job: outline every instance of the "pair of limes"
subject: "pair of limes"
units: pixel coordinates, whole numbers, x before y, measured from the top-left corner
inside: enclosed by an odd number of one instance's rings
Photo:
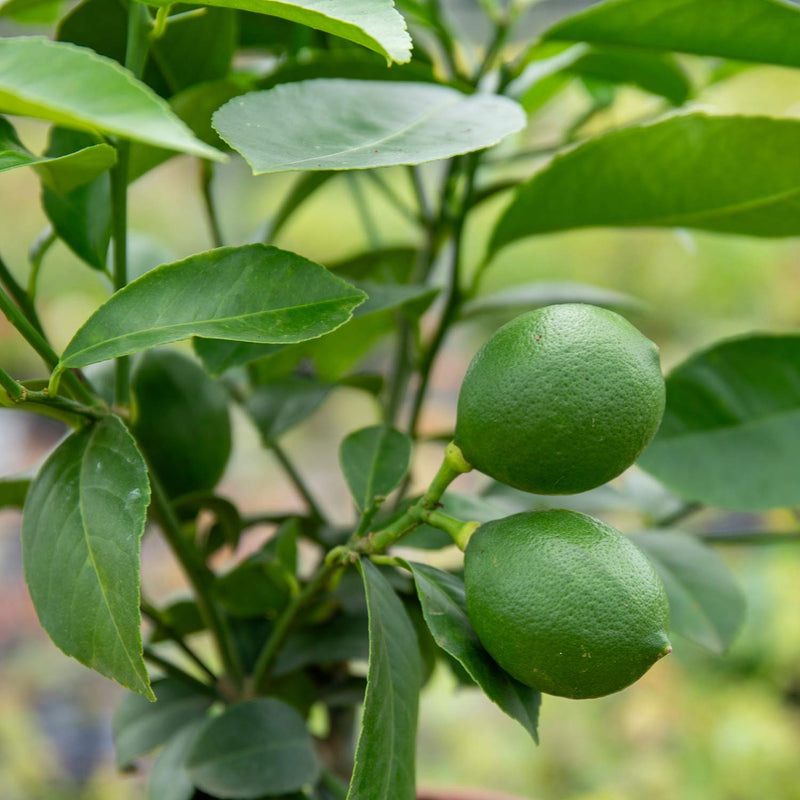
[[[620,315],[581,303],[547,307],[522,315],[498,330],[482,347],[470,365],[460,391],[455,441],[468,461],[479,470],[510,486],[542,494],[567,494],[589,490],[619,475],[636,460],[659,426],[666,400],[657,347]],[[667,600],[663,586],[648,560],[626,536],[592,517],[564,510],[519,514],[482,525],[469,542],[465,555],[465,580],[468,611],[479,638],[496,661],[516,679],[543,692],[575,698],[596,697],[618,691],[638,679],[659,658],[669,652]]]

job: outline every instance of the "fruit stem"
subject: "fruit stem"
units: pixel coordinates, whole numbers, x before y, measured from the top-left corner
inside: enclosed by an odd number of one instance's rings
[[[417,506],[413,506],[409,510],[418,521],[427,524],[444,531],[452,538],[460,550],[464,551],[470,539],[481,523],[476,521],[466,522],[436,510],[422,509]]]
[[[465,458],[459,447],[453,441],[446,446],[444,460],[428,489],[419,502],[423,508],[431,509],[436,507],[445,491],[452,481],[460,475],[471,471],[473,467]]]

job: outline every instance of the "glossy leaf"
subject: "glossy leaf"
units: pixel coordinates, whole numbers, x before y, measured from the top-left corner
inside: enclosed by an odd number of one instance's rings
[[[139,554],[149,496],[149,485],[144,461],[121,420],[109,415],[104,420],[77,432],[64,441],[48,459],[28,492],[23,516],[22,537],[25,576],[39,620],[56,645],[68,655],[137,693],[153,698],[142,655],[139,606]]]
[[[388,426],[376,425],[353,432],[343,440],[340,450],[340,461],[345,478],[358,507],[363,511],[368,510],[376,499],[384,498],[398,486],[410,468],[411,442],[408,436]]]
[[[712,116],[696,113],[666,118],[650,125],[629,127],[591,140],[561,155],[521,187],[495,229],[490,246],[493,252],[516,240],[537,234],[594,226],[653,227],[680,227],[759,236],[792,236],[800,233],[800,216],[797,212],[800,195],[800,154],[794,144],[800,134],[799,120],[760,117]]]
[[[35,170],[45,185],[58,192],[68,192],[90,181],[114,165],[116,161],[116,151],[112,146],[105,144],[92,144],[56,157],[36,156],[29,152],[20,141],[12,125],[5,119],[0,116],[0,172],[22,167],[29,166]]]
[[[114,715],[113,730],[117,764],[122,769],[129,767],[139,758],[164,743],[185,726],[205,717],[213,698],[180,681],[170,678],[154,681],[152,686],[156,699],[155,704],[136,694],[125,694]]]
[[[416,797],[415,780],[415,744],[419,694],[422,682],[422,663],[415,631],[401,602],[384,576],[370,561],[362,560],[358,565],[364,580],[369,618],[370,651],[366,694],[352,777],[346,800],[373,800],[390,797],[394,800],[412,800]]]
[[[781,0],[716,0],[712,4],[702,0],[613,0],[595,6],[558,23],[544,34],[544,38],[574,41],[584,41],[676,51],[790,66],[800,66],[800,11],[795,4]]]
[[[276,440],[284,433],[307,418],[319,408],[328,396],[333,388],[332,384],[309,378],[289,377],[276,380],[255,389],[245,402],[245,408],[257,426],[263,441],[268,445]]]
[[[438,645],[458,661],[489,698],[507,714],[521,723],[538,744],[538,719],[541,702],[541,693],[520,683],[503,671],[484,649],[468,618],[463,582],[453,575],[423,564],[408,563],[413,574],[424,617]]]
[[[12,477],[0,478],[0,510],[10,508],[22,509],[25,501],[26,496],[30,488],[31,482],[30,478]]]
[[[745,615],[745,598],[728,567],[718,554],[695,537],[678,531],[658,530],[637,534],[632,538],[653,563],[666,589],[670,607],[670,626],[673,631],[714,652],[722,653],[729,648],[743,624]]]
[[[189,778],[185,762],[203,725],[202,721],[198,720],[184,727],[168,740],[161,751],[150,773],[147,796],[148,800],[192,800],[195,796],[195,788]]]
[[[132,388],[136,397],[138,412],[133,431],[151,467],[160,478],[168,494],[174,497],[191,492],[212,489],[221,478],[231,452],[231,426],[228,408],[228,393],[220,384],[210,378],[198,364],[178,352],[165,350],[147,353],[138,364],[132,378]]]
[[[207,723],[196,739],[187,760],[187,769],[193,784],[205,792],[223,798],[254,798],[293,791],[315,781],[319,773],[319,767],[304,720],[293,708],[273,698],[261,698],[235,704]]]
[[[667,404],[660,430],[640,461],[641,466],[685,499],[738,510],[759,510],[800,504],[800,485],[796,479],[800,460],[800,335],[754,335],[719,343],[691,357],[672,371],[667,378]]]
[[[279,85],[273,89],[233,99],[214,114],[213,123],[222,138],[245,157],[255,174],[293,170],[345,170],[416,164],[447,158],[489,147],[525,127],[525,116],[520,106],[512,100],[492,94],[466,95],[448,87],[414,83],[325,79]]]
[[[114,135],[216,160],[225,158],[222,154],[196,139],[189,129],[174,115],[165,102],[118,64],[87,49],[38,37],[0,38],[0,112],[36,117],[67,127]]]
[[[61,368],[82,366],[195,336],[221,338],[226,340],[270,343],[298,342],[317,337],[334,329],[349,319],[353,308],[362,303],[366,295],[317,265],[297,255],[268,246],[255,244],[213,250],[152,270],[112,296],[77,332],[63,354],[60,364]]]

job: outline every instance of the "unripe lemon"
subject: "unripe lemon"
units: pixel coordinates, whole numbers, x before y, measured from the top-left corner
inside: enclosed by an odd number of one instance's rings
[[[485,649],[513,678],[545,693],[573,698],[593,698],[616,692],[633,683],[671,649],[667,635],[669,613],[666,592],[652,565],[632,541],[611,527],[591,517],[571,511],[560,510],[519,514],[481,525],[470,540],[465,553],[465,586],[469,617]]]
[[[455,440],[467,460],[479,470],[504,483],[526,491],[544,494],[566,494],[587,491],[616,477],[636,460],[658,429],[664,409],[665,387],[656,346],[620,315],[588,304],[563,304],[543,308],[521,315],[499,329],[480,349],[469,366],[459,394]]]

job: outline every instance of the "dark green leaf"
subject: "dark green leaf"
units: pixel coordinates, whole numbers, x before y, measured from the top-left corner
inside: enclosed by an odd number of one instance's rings
[[[333,385],[310,378],[289,377],[266,384],[255,389],[245,402],[245,408],[257,426],[263,441],[268,445],[276,440],[284,433],[307,418],[319,408],[333,389]]]
[[[800,66],[800,49],[796,46],[800,37],[800,10],[794,4],[780,0],[716,0],[712,3],[701,0],[611,0],[560,22],[544,34],[544,38],[653,48],[790,66]]]
[[[115,135],[216,160],[224,158],[221,153],[196,139],[191,132],[152,91],[116,63],[89,50],[61,42],[53,42],[41,37],[0,38],[0,111],[48,120],[62,126]]]
[[[189,599],[175,601],[160,610],[160,614],[172,631],[183,637],[196,633],[205,629],[205,624],[196,602],[196,601]],[[157,643],[170,637],[156,627],[150,639],[151,643]]]
[[[745,600],[741,590],[724,562],[717,553],[694,537],[677,531],[646,531],[634,536],[633,540],[645,553],[653,563],[666,589],[670,607],[671,629],[713,652],[721,653],[729,648],[744,622]]]
[[[195,795],[195,788],[189,778],[185,763],[189,753],[203,725],[203,721],[199,720],[184,727],[166,742],[151,771],[148,783],[148,800],[192,800]]]
[[[165,742],[184,727],[204,717],[212,702],[208,694],[202,694],[185,683],[169,678],[154,681],[152,686],[156,699],[155,704],[136,694],[125,694],[114,715],[113,730],[117,764],[121,770],[130,767],[136,759],[149,752]]]
[[[366,299],[364,294],[317,265],[297,255],[269,246],[254,244],[214,250],[154,269],[115,294],[81,327],[65,350],[60,363],[61,368],[82,366],[195,336],[219,338],[236,341],[283,343],[303,341],[331,331],[349,319],[353,308]]]
[[[320,79],[280,85],[273,89],[233,99],[214,114],[213,123],[222,138],[245,157],[255,174],[293,170],[348,170],[421,163],[447,158],[489,147],[525,127],[525,116],[520,106],[510,99],[490,94],[465,95],[449,87],[415,83]]]
[[[422,680],[422,664],[415,631],[401,602],[384,576],[370,561],[363,560],[358,563],[364,580],[369,616],[370,653],[366,695],[348,800],[375,800],[379,797],[395,800],[412,800],[416,797],[415,780],[415,744],[419,696]]]
[[[384,498],[398,486],[410,468],[411,444],[409,437],[392,428],[382,425],[377,425],[364,428],[350,434],[343,440],[340,450],[340,461],[344,475],[358,507],[362,511],[368,510],[376,499]]]
[[[319,767],[304,720],[293,708],[273,698],[260,698],[234,705],[207,723],[196,740],[187,760],[187,768],[191,781],[205,792],[224,798],[256,798],[293,791],[316,781],[319,773]]]
[[[240,617],[267,617],[274,618],[286,605],[291,595],[292,587],[290,576],[283,565],[275,559],[267,557],[262,554],[256,554],[225,574],[218,577],[215,583],[215,593],[221,605],[232,615]]]
[[[358,281],[370,280],[375,283],[406,284],[411,281],[418,254],[415,248],[396,247],[370,250],[330,265],[332,271],[349,280]]]
[[[685,499],[740,510],[758,510],[800,504],[800,484],[797,480],[800,456],[800,335],[754,335],[719,343],[691,357],[671,372],[667,379],[667,405],[660,430],[642,458],[641,466]]]
[[[682,227],[759,236],[790,236],[800,234],[800,189],[800,151],[794,146],[800,134],[800,121],[761,117],[711,116],[695,113],[670,117],[649,125],[629,127],[591,140],[559,156],[523,186],[501,218],[492,237],[491,248],[493,252],[514,241],[532,235],[590,226],[658,227]]]
[[[8,477],[6,478],[0,478],[0,509],[9,508],[13,508],[22,509],[31,484],[31,479],[18,477]]]
[[[103,420],[68,437],[47,460],[27,494],[22,527],[24,573],[40,622],[56,645],[67,654],[135,692],[153,697],[142,656],[139,605],[139,551],[150,493],[145,464],[129,433],[118,418],[110,415]]]
[[[409,563],[408,567],[412,570],[425,619],[438,645],[458,661],[492,701],[496,703],[504,712],[521,723],[538,743],[538,720],[541,697],[539,692],[520,683],[503,671],[484,649],[468,618],[463,582],[454,576],[423,564]]]
[[[231,452],[231,428],[228,407],[228,394],[220,384],[208,377],[202,368],[190,359],[175,351],[163,350],[146,353],[133,374],[132,388],[136,398],[138,411],[133,431],[151,467],[160,478],[168,494],[174,497],[191,492],[212,489],[221,478]]]

